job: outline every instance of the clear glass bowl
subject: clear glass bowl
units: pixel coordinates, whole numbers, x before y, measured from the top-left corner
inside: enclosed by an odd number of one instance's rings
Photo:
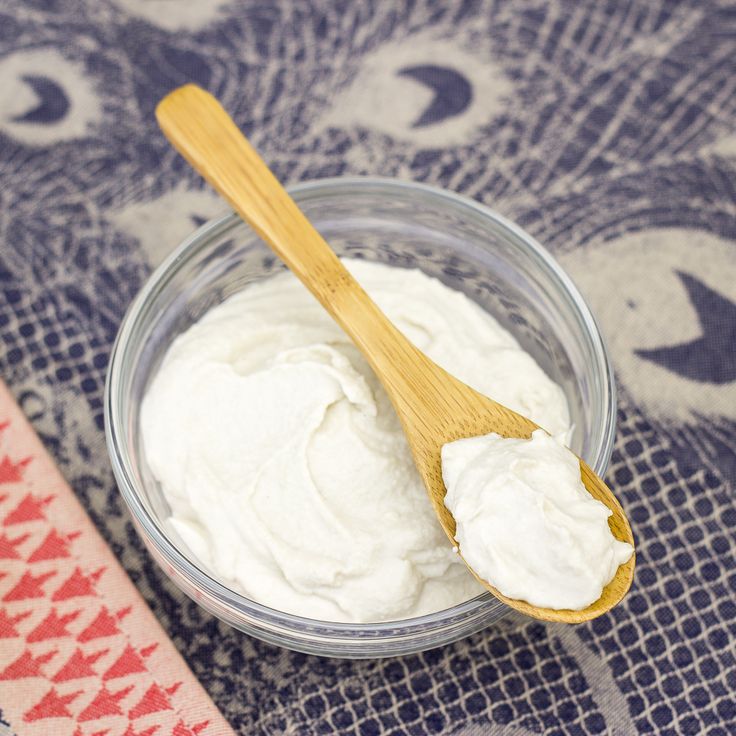
[[[611,365],[597,325],[577,289],[548,252],[515,225],[474,201],[430,187],[406,182],[368,178],[339,178],[303,183],[289,189],[295,200],[338,254],[382,262],[396,267],[417,268],[468,295],[505,325],[566,393],[575,427],[572,446],[601,475],[610,459],[615,429],[615,389]],[[139,430],[141,399],[171,341],[213,306],[253,282],[268,277],[285,268],[262,241],[234,214],[204,225],[176,249],[153,274],[131,306],[123,322],[111,356],[105,401],[107,443],[116,479],[144,542],[161,567],[186,594],[227,623],[262,640],[307,653],[353,658],[398,655],[432,648],[471,634],[501,618],[510,609],[487,594],[431,615],[379,624],[341,624],[290,615],[252,601],[215,578],[195,560],[165,523],[170,509],[146,463]]]

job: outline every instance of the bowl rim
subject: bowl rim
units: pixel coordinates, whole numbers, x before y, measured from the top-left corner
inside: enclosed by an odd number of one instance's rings
[[[143,503],[137,490],[129,453],[124,451],[126,434],[119,426],[118,405],[115,399],[119,391],[126,350],[130,344],[131,335],[152,295],[176,272],[177,268],[215,237],[240,224],[242,220],[236,213],[230,212],[203,224],[180,243],[152,272],[129,306],[122,320],[110,354],[104,394],[104,423],[107,449],[117,484],[135,522],[145,533],[144,541],[153,545],[169,565],[193,587],[216,599],[222,605],[236,609],[238,617],[247,612],[257,617],[257,625],[266,625],[273,634],[283,627],[292,636],[295,627],[327,642],[345,638],[358,639],[369,645],[382,640],[381,634],[390,633],[402,637],[429,633],[428,629],[451,619],[465,619],[481,612],[494,597],[486,592],[449,608],[415,617],[375,623],[351,623],[326,621],[284,612],[257,602],[231,589],[186,557],[171,540]],[[513,222],[486,206],[468,197],[428,184],[385,177],[363,176],[321,178],[297,183],[286,188],[296,198],[319,194],[345,195],[350,189],[393,191],[397,193],[420,193],[468,211],[508,231],[528,249],[569,300],[583,323],[603,373],[601,394],[604,398],[602,438],[596,457],[588,460],[597,473],[608,466],[615,439],[616,409],[616,388],[612,364],[605,340],[589,307],[572,280],[548,251],[534,238]]]

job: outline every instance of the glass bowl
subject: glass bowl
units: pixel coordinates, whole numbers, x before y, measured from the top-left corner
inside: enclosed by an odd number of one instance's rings
[[[299,184],[290,189],[292,196],[337,253],[406,268],[417,268],[469,296],[499,320],[562,388],[567,396],[575,429],[571,445],[600,475],[605,471],[611,454],[615,428],[615,388],[610,361],[595,320],[575,286],[548,252],[517,226],[472,200],[421,184],[371,178],[336,178]],[[318,655],[359,658],[391,656],[437,647],[477,631],[504,616],[509,609],[487,593],[449,609],[416,618],[373,624],[342,624],[290,615],[254,602],[216,578],[194,559],[166,522],[170,508],[146,463],[139,427],[141,400],[171,341],[214,306],[252,282],[268,277],[286,268],[245,223],[233,214],[204,225],[180,245],[151,276],[124,318],[110,360],[105,399],[106,437],[115,476],[138,530],[153,557],[184,592],[216,616],[240,630],[271,643]]]

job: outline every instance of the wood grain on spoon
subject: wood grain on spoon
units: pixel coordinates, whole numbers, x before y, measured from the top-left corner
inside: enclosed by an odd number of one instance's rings
[[[159,103],[156,114],[160,126],[172,145],[229,203],[291,269],[362,351],[386,390],[398,414],[426,489],[442,526],[454,545],[455,521],[444,504],[445,489],[441,473],[441,445],[457,439],[497,432],[501,436],[528,438],[538,425],[463,384],[427,357],[397,330],[340,262],[215,98],[195,85],[186,85],[172,92]],[[608,611],[622,599],[632,583],[635,560],[633,554],[603,591],[600,600],[580,611],[547,609],[505,597],[485,581],[477,578],[493,595],[520,612],[544,620],[574,623],[589,620]],[[634,544],[629,523],[618,501],[602,480],[581,460],[581,477],[590,494],[611,509],[610,527],[615,538]]]

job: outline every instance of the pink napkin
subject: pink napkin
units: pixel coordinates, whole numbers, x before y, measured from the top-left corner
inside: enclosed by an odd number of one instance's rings
[[[225,736],[233,732],[176,650],[91,522],[4,385],[0,381],[0,711],[19,736]]]

